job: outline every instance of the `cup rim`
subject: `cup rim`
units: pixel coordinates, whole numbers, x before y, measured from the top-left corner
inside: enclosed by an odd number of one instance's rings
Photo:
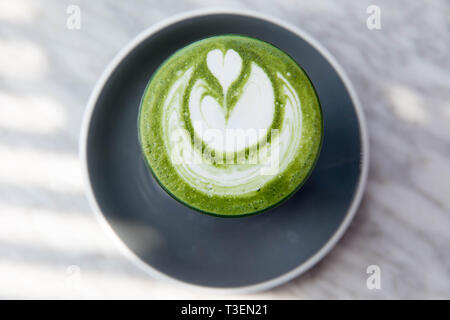
[[[267,290],[285,283],[307,271],[322,259],[337,243],[351,223],[361,201],[367,180],[369,164],[369,143],[367,126],[360,101],[351,82],[341,66],[328,50],[310,35],[301,29],[289,23],[263,13],[251,10],[222,8],[210,8],[193,10],[177,14],[163,20],[149,27],[140,33],[121,49],[107,66],[96,83],[88,101],[84,114],[81,127],[79,145],[79,158],[81,165],[83,182],[85,187],[85,193],[89,204],[97,220],[105,232],[112,240],[124,256],[145,272],[156,279],[161,280],[182,287],[198,291],[211,292],[222,294],[237,294],[252,293]],[[129,53],[133,50],[143,41],[156,32],[175,23],[191,18],[216,14],[225,14],[245,16],[262,20],[279,26],[295,34],[307,42],[321,54],[333,67],[343,82],[353,104],[358,120],[361,143],[361,171],[353,198],[345,217],[338,228],[325,244],[317,252],[295,268],[272,279],[246,286],[223,288],[210,287],[202,285],[197,285],[174,278],[154,268],[142,260],[124,244],[112,228],[102,212],[95,196],[88,171],[87,150],[90,124],[96,103],[103,88],[115,69]]]

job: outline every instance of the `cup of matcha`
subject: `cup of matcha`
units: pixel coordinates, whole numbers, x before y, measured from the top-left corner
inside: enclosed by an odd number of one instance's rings
[[[219,216],[236,217],[259,213],[279,205],[300,189],[310,175],[319,156],[323,134],[322,113],[318,97],[310,80],[300,65],[283,51],[264,41],[240,35],[222,35],[199,40],[177,51],[165,61],[151,77],[142,97],[138,122],[138,134],[144,158],[153,176],[167,193],[185,205],[201,212]]]

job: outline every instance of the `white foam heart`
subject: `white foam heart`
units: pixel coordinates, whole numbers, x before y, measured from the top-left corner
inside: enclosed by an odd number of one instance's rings
[[[242,65],[242,60],[240,56],[235,50],[229,49],[224,56],[221,50],[217,49],[210,51],[207,55],[207,65],[210,71],[217,79],[221,85],[223,89],[223,93],[225,96],[229,87],[238,77],[241,71]]]
[[[189,103],[190,114],[194,129],[198,136],[203,137],[205,141],[212,149],[220,151],[236,151],[241,150],[247,146],[255,144],[260,137],[260,130],[267,130],[272,123],[275,111],[274,98],[274,91],[270,80],[263,69],[253,62],[251,68],[251,72],[247,82],[243,88],[243,93],[233,109],[230,118],[226,122],[225,115],[225,110],[212,96],[207,96],[202,99],[205,90],[201,80],[196,83],[193,87]],[[248,129],[256,133],[247,139],[235,139],[237,134],[249,133]],[[209,130],[210,136],[205,140],[205,129]]]

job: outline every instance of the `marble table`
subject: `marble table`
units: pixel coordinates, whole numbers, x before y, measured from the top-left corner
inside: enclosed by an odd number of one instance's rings
[[[0,298],[168,298],[349,299],[450,298],[450,5],[448,1],[331,1],[269,0],[223,1],[186,0],[172,1],[101,1],[73,0],[15,1],[0,2]],[[371,147],[371,163],[367,188],[360,208],[348,231],[332,252],[306,274],[282,286],[266,292],[231,297],[177,287],[151,278],[123,257],[100,228],[85,199],[78,157],[78,139],[82,115],[94,84],[107,64],[122,47],[143,29],[173,14],[212,5],[255,10],[275,16],[300,27],[317,39],[333,54],[346,70],[360,97],[368,123]],[[381,269],[381,289],[368,290],[366,269],[372,264]],[[381,29],[368,29],[366,22],[370,14],[366,11],[370,4],[380,8]],[[66,23],[74,9],[80,8],[80,26]]]

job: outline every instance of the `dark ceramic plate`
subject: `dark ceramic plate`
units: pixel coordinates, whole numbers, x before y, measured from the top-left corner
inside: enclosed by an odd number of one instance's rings
[[[332,56],[315,41],[301,31],[274,19],[256,13],[221,11],[197,11],[172,18],[144,32],[123,49],[108,67],[92,93],[84,121],[80,146],[81,158],[84,166],[88,189],[88,198],[101,221],[128,257],[152,275],[179,283],[218,289],[230,292],[244,292],[267,289],[285,282],[302,273],[321,259],[335,244],[348,226],[359,204],[367,175],[368,161],[368,142],[363,116],[356,96],[347,78]],[[140,100],[149,79],[161,63],[174,52],[194,41],[221,34],[239,34],[253,37],[269,42],[286,52],[303,67],[316,88],[323,109],[324,137],[321,154],[313,173],[302,189],[282,205],[262,214],[240,218],[222,218],[202,214],[179,203],[162,190],[147,168],[140,150],[137,133],[137,122]]]

